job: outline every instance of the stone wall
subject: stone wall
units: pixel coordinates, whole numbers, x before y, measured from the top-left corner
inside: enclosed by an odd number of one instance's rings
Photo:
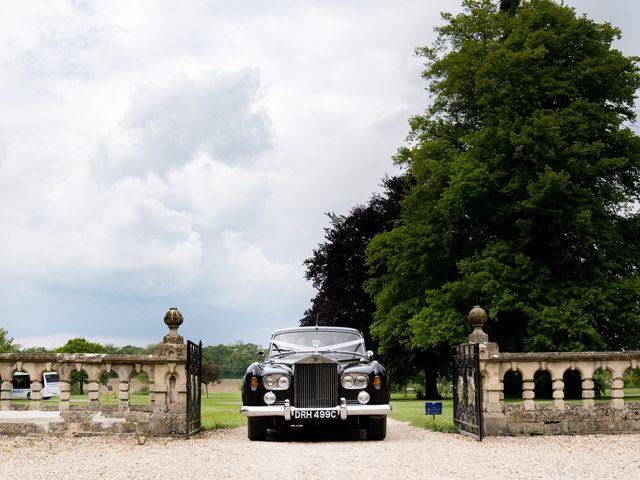
[[[481,330],[487,316],[481,308],[475,307],[470,314],[470,321],[475,328],[468,341],[479,344],[483,395],[483,407],[485,434],[490,435],[627,433],[640,433],[640,399],[625,399],[623,376],[626,370],[640,368],[640,351],[614,352],[567,352],[501,353],[497,344],[489,341],[488,336]],[[515,404],[505,403],[504,380],[508,372],[519,372],[522,379],[522,402]],[[611,400],[604,403],[596,400],[594,373],[599,370],[609,372],[611,376]],[[536,398],[534,380],[537,372],[548,372],[551,380],[552,396],[550,401],[541,402]],[[580,379],[581,398],[570,403],[565,400],[565,376],[569,372],[577,372]]]
[[[626,370],[640,366],[640,352],[498,353],[496,345],[480,344],[481,368],[483,379],[483,388],[485,433],[489,435],[518,434],[576,434],[605,433],[640,433],[640,403],[633,401],[625,401],[622,376]],[[522,404],[504,404],[504,378],[508,371],[519,371],[522,377]],[[596,402],[594,374],[597,370],[608,371],[611,375],[611,401],[604,403]],[[536,400],[534,378],[538,371],[548,371],[552,382],[552,401],[543,403]],[[576,402],[566,403],[564,375],[568,372],[578,372],[581,384],[581,398]]]
[[[81,353],[75,354],[34,354],[12,353],[0,354],[0,433],[23,434],[45,433],[62,434],[139,433],[157,435],[186,433],[186,347],[181,336],[177,335],[177,328],[182,322],[182,317],[176,309],[170,309],[164,319],[171,331],[157,347],[154,355],[117,355]],[[144,372],[149,376],[150,405],[130,405],[131,390],[130,385],[133,374]],[[26,405],[13,402],[11,398],[12,380],[15,372],[27,372],[31,380],[30,400]],[[42,375],[46,372],[57,372],[60,380],[59,402],[51,404],[42,403]],[[100,376],[104,373],[116,372],[118,378],[110,381],[116,383],[117,405],[102,405],[100,401]],[[71,402],[71,376],[74,371],[85,371],[88,377],[87,386],[88,400],[79,403]]]

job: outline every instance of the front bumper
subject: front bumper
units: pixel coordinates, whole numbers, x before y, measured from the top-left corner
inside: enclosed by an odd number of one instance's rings
[[[312,409],[299,409],[304,411],[313,410],[335,410],[341,420],[345,420],[351,416],[385,416],[390,414],[392,409],[390,404],[364,405],[357,405],[353,404],[347,405],[346,399],[340,398],[340,405],[332,408]],[[240,410],[241,414],[248,417],[283,417],[288,421],[293,418],[293,414],[296,410],[296,407],[290,405],[290,400],[285,400],[284,405],[260,406],[242,406]]]

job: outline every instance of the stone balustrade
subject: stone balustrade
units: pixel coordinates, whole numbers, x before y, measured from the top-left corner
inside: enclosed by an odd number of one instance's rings
[[[623,376],[627,370],[640,368],[640,351],[612,352],[558,352],[500,353],[497,343],[491,342],[481,329],[486,319],[485,313],[484,321],[469,317],[476,328],[468,340],[473,343],[479,343],[483,396],[483,406],[485,433],[489,435],[519,434],[610,433],[640,432],[640,401],[625,401]],[[505,403],[504,381],[509,372],[519,372],[522,380],[522,403]],[[610,373],[612,379],[610,385],[610,402],[596,402],[594,374],[599,371]],[[539,402],[535,394],[535,377],[538,372],[548,372],[551,382],[552,395],[551,401]],[[580,399],[570,402],[565,401],[565,379],[567,374],[579,375]]]
[[[63,433],[69,431],[73,433],[90,432],[118,433],[134,431],[155,434],[185,433],[186,383],[186,347],[181,336],[177,335],[177,327],[183,320],[177,309],[171,309],[164,318],[171,331],[157,347],[154,355],[119,355],[82,353],[68,354],[42,354],[8,353],[0,354],[0,433]],[[134,374],[145,372],[150,380],[149,390],[150,404],[145,406],[131,405],[130,381]],[[31,381],[30,400],[25,411],[25,406],[13,401],[11,396],[12,380],[16,372],[27,372]],[[99,396],[100,378],[104,373],[117,376],[117,406],[101,405]],[[45,372],[54,372],[58,374],[60,387],[59,402],[42,404],[42,379]],[[85,372],[88,379],[86,387],[89,399],[79,403],[71,402],[72,376],[73,372]],[[48,416],[36,415],[35,412],[49,412]],[[51,421],[45,422],[41,419],[46,417]],[[179,314],[179,323],[175,318]]]

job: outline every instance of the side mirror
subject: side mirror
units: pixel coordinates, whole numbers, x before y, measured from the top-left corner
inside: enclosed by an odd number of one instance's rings
[[[367,360],[371,361],[374,357],[375,355],[373,351],[369,350],[366,352],[366,356]]]

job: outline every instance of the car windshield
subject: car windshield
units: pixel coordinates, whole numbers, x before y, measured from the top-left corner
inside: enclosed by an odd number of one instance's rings
[[[296,331],[284,332],[276,335],[272,338],[269,350],[269,357],[274,357],[297,354],[320,353],[332,353],[342,357],[349,358],[360,357],[365,356],[365,350],[363,338],[360,334],[353,332],[316,330],[309,330],[305,331]]]

